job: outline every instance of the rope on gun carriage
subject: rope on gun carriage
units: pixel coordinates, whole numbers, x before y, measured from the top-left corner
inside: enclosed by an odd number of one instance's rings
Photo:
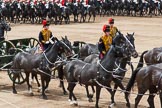
[[[103,88],[114,90],[126,93],[137,95],[156,95],[157,94],[158,95],[160,93],[147,94],[146,92],[145,94],[133,93],[125,90],[113,89],[110,87],[105,86],[100,83],[95,79],[94,80],[97,84]]]
[[[101,65],[100,61],[98,59],[97,64],[99,64],[104,71],[108,73],[113,74],[111,75],[115,78],[117,78],[122,77],[118,75],[114,75],[113,73],[117,71],[116,70],[115,68],[113,71],[108,71],[105,67]],[[118,68],[117,67],[117,69],[118,69]]]
[[[95,79],[92,80],[95,81],[100,87],[104,88],[118,91],[126,93],[126,92],[130,94],[137,95],[148,95],[146,96],[151,95],[155,95],[153,96],[158,95],[159,95],[159,93],[147,94],[146,92],[145,94],[133,93],[125,90],[115,89],[114,89],[110,87],[105,86],[100,83]],[[69,82],[65,80],[58,79],[54,79],[57,80],[69,83],[77,84],[81,85],[80,84],[79,82]],[[84,86],[84,87],[86,86],[82,85],[80,86]]]
[[[94,81],[100,86],[103,88],[114,90],[126,93],[126,92],[130,94],[139,95],[157,95],[160,93],[147,94],[146,92],[145,94],[133,93],[125,90],[113,89],[110,87],[105,86],[100,83],[95,79],[92,80]],[[116,70],[120,69],[124,71],[128,71],[119,67],[121,66],[117,65],[116,61],[115,64],[117,67],[117,68],[112,71],[109,71],[102,66],[99,61],[97,62],[105,72],[110,73],[111,73],[114,78],[118,78],[122,76],[112,74],[117,71]],[[37,69],[38,71],[49,76],[54,77],[50,74],[46,73],[38,68]],[[70,83],[79,84],[79,82],[68,82],[69,81],[59,79],[59,81],[61,81]],[[58,61],[58,64],[60,62],[61,64],[62,61]],[[133,63],[135,62],[131,62],[129,63]],[[56,61],[55,63],[57,63]],[[57,78],[56,80],[58,80]]]
[[[105,86],[100,83],[95,79],[92,80],[95,81],[100,87],[104,88],[118,91],[126,93],[126,92],[130,94],[139,95],[155,95],[158,94],[156,95],[160,94],[158,93],[154,94],[156,93],[152,94],[145,94],[147,93],[143,94],[133,93],[125,90],[113,89],[110,87]],[[77,84],[81,85],[80,84],[79,82],[69,82],[65,80],[58,79],[54,79],[56,80],[59,81],[57,80],[69,83]],[[49,74],[42,71],[43,70],[38,69],[38,71],[49,76],[53,77],[53,76]],[[86,87],[83,85],[82,85],[82,86]]]

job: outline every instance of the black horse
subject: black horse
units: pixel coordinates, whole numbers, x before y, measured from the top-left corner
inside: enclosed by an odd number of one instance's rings
[[[88,21],[89,23],[91,18],[93,15],[93,19],[92,22],[96,21],[95,20],[96,14],[96,7],[94,5],[90,5],[92,6],[86,8],[88,8],[87,11],[88,9],[87,13],[89,16]]]
[[[37,54],[35,55],[23,52],[18,53],[15,57],[14,57],[12,66],[11,68],[15,73],[13,77],[13,93],[15,93],[16,95],[17,92],[15,88],[15,85],[14,80],[19,77],[19,76],[18,72],[22,70],[24,71],[26,75],[26,79],[28,87],[28,91],[29,89],[32,96],[33,94],[31,89],[32,87],[29,83],[29,74],[31,73],[35,74],[39,74],[41,76],[42,90],[42,97],[43,99],[47,99],[47,96],[45,94],[45,90],[48,86],[51,78],[51,67],[52,69],[54,65],[56,60],[57,60],[58,56],[59,55],[65,52],[66,53],[71,52],[71,50],[64,43],[60,41],[56,38],[55,37],[56,43],[52,45],[50,47],[42,53],[41,54]]]
[[[144,63],[143,58],[144,54],[148,52],[146,51],[144,51],[141,55],[139,62],[129,81],[126,88],[127,91],[130,91],[133,86],[136,80],[137,84],[138,92],[138,94],[135,99],[135,104],[134,108],[137,108],[140,101],[142,97],[148,89],[149,91],[149,96],[147,102],[148,100],[149,106],[151,108],[155,108],[154,103],[154,99],[155,95],[153,94],[156,94],[158,92],[160,93],[159,98],[160,96],[161,108],[162,106],[162,91],[161,93],[162,88],[162,84],[161,80],[162,74],[162,63],[150,65],[146,67],[143,67]],[[129,92],[128,93],[129,95]]]
[[[99,62],[99,67],[96,66],[96,64],[92,64],[86,63],[82,61],[78,60],[74,60],[66,64],[64,69],[64,73],[68,82],[68,89],[70,93],[69,94],[69,100],[73,101],[72,100],[73,97],[74,101],[78,100],[77,99],[74,94],[73,91],[75,86],[78,81],[80,84],[96,86],[96,103],[95,107],[98,108],[100,107],[98,105],[100,94],[101,89],[104,85],[104,87],[108,87],[107,90],[112,94],[113,92],[110,85],[111,81],[114,81],[122,90],[126,90],[125,89],[120,80],[116,79],[113,74],[114,74],[114,71],[113,71],[116,59],[119,57],[127,57],[131,55],[135,57],[137,54],[136,50],[134,48],[130,43],[127,38],[120,33],[113,39],[113,43],[109,51],[102,60],[103,61]],[[127,102],[127,106],[130,107],[129,98],[128,100],[127,94],[125,97]]]
[[[99,46],[94,44],[88,43],[85,44],[85,45],[81,47],[79,51],[78,56],[79,59],[84,60],[85,58],[86,57],[92,54],[99,54],[98,47]]]
[[[131,68],[133,72],[133,66],[130,61],[131,61],[131,56],[129,57],[121,58],[117,59],[115,65],[116,65],[115,67],[116,71],[116,75],[118,75],[120,80],[124,80],[123,79],[125,75],[125,73],[127,70],[126,71],[126,66],[128,63],[131,67]],[[83,60],[87,63],[96,64],[97,64],[97,62],[99,59],[99,55],[97,54],[92,54],[88,56]],[[135,48],[134,39],[135,41],[134,37],[134,33],[130,34],[128,32],[126,36],[134,48]],[[87,96],[89,100],[89,101],[93,101],[92,99],[94,92],[95,92],[93,86],[92,88],[93,94],[89,94],[88,87],[86,87],[87,95]],[[111,105],[115,104],[114,98],[117,87],[118,87],[116,83],[114,86],[114,94],[113,94],[111,99],[112,99],[111,103],[113,104]],[[136,57],[138,56],[137,54]]]
[[[3,19],[1,19],[0,22],[0,42],[4,40],[5,39],[4,34],[5,30],[7,33],[7,31],[11,31],[11,29],[10,24],[9,24]]]

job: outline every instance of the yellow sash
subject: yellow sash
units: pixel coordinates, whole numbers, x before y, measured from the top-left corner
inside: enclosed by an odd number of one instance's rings
[[[106,52],[109,50],[112,43],[112,37],[111,36],[107,36],[105,35],[101,37],[102,40],[104,44]]]
[[[50,30],[46,30],[44,29],[40,32],[42,32],[43,38],[46,43],[47,40],[48,42],[51,34],[51,31]]]

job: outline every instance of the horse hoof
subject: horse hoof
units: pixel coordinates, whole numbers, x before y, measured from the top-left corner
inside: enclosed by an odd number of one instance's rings
[[[77,106],[78,106],[78,103],[75,103],[72,105]]]
[[[17,94],[17,91],[15,90],[13,90],[13,94]]]
[[[34,93],[30,93],[30,96],[34,96]]]
[[[64,95],[68,95],[67,91],[64,91]]]
[[[88,99],[89,102],[93,102],[93,99],[91,98]]]
[[[127,108],[131,108],[130,105],[130,103],[128,103],[126,104]]]
[[[41,99],[47,100],[48,99],[47,96],[40,96]]]
[[[93,94],[89,94],[89,98],[93,98]]]
[[[78,106],[78,105],[77,101],[72,101],[71,100],[70,105],[74,106]]]
[[[78,106],[78,102],[77,101],[73,101],[69,99],[68,101],[70,102],[70,105],[74,106]]]

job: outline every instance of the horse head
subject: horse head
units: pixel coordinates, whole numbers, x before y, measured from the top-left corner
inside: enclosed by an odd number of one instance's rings
[[[70,47],[69,46],[64,43],[66,42],[60,41],[55,37],[56,43],[54,43],[58,46],[58,50],[60,54],[65,53],[66,56],[68,56],[72,55],[72,51]]]
[[[138,54],[134,47],[128,38],[125,36],[119,31],[115,34],[117,35],[114,37],[112,45],[114,46],[117,51],[118,49],[117,53],[125,57],[128,57],[133,56],[134,58],[138,57]]]
[[[67,36],[64,37],[66,38],[62,37],[62,41],[72,50],[72,45],[70,41],[68,40]]]
[[[134,39],[135,41],[134,36],[134,31],[132,34],[128,33],[127,34],[126,36],[133,46],[135,49]]]

